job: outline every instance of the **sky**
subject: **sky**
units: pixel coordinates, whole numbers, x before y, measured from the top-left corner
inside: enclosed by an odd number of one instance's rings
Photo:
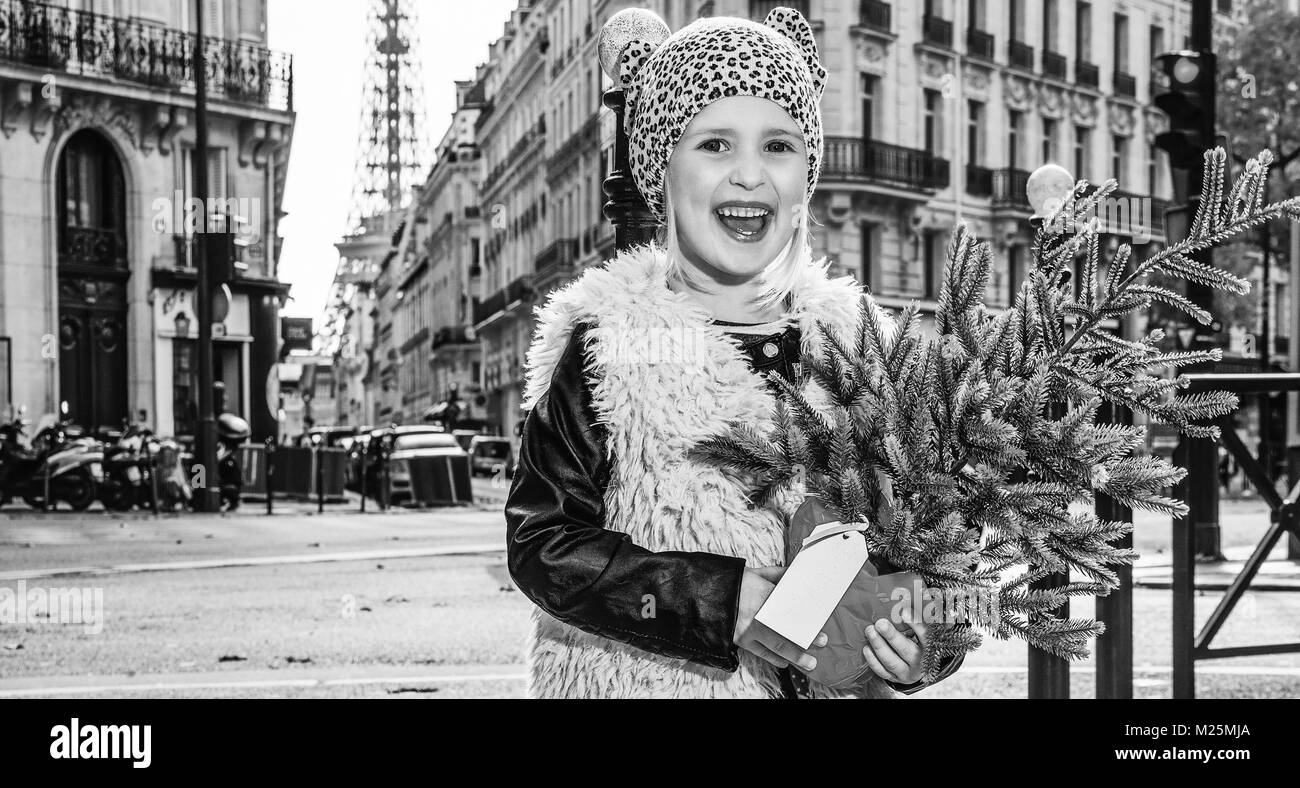
[[[346,229],[358,143],[362,85],[366,58],[367,12],[370,0],[268,0],[268,37],[270,49],[292,53],[294,66],[294,104],[296,118],[282,209],[287,213],[279,225],[283,242],[279,273],[280,281],[292,283],[291,298],[283,313],[291,316],[312,317],[319,328],[338,257],[334,244]],[[489,44],[498,37],[518,0],[416,0],[430,146],[437,144],[448,127],[455,107],[454,81],[473,79],[477,65],[487,60]]]

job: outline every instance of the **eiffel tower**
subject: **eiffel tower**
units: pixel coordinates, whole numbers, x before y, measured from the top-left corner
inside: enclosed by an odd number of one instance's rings
[[[368,16],[366,73],[363,88],[357,167],[348,225],[349,235],[358,232],[366,220],[395,213],[403,208],[421,182],[431,162],[426,120],[415,0],[372,0]]]

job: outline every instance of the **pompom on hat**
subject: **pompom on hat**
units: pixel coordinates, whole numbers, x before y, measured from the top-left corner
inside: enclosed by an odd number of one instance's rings
[[[749,96],[768,99],[782,107],[801,128],[808,155],[807,197],[812,198],[822,162],[823,142],[820,102],[827,74],[820,62],[812,29],[804,17],[794,9],[780,6],[772,10],[761,24],[737,17],[701,18],[664,39],[654,33],[669,29],[651,12],[636,8],[617,13],[607,22],[602,33],[601,54],[606,70],[624,89],[630,167],[635,180],[650,209],[661,223],[666,221],[664,178],[672,152],[694,116],[715,100],[732,96]]]

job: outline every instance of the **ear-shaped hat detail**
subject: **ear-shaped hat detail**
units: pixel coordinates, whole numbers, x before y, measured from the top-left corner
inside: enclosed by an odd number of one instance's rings
[[[773,9],[764,20],[764,24],[780,33],[792,41],[806,62],[815,87],[820,97],[824,89],[828,71],[820,64],[815,38],[810,25],[801,13],[794,9],[781,6]]]
[[[625,91],[630,90],[643,65],[659,45],[640,39],[634,39],[625,45],[618,62],[620,84]]]

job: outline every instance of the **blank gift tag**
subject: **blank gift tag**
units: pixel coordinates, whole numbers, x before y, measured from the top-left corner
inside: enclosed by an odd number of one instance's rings
[[[849,531],[810,543],[799,552],[754,618],[802,648],[808,650],[869,557],[864,536],[860,531]],[[822,532],[841,525],[838,521],[819,525],[808,537],[813,540]]]

